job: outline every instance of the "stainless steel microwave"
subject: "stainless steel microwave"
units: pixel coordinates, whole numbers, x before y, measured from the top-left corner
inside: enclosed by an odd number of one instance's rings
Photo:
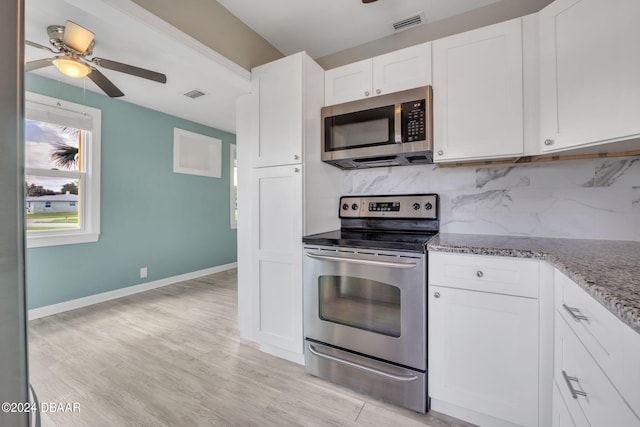
[[[404,91],[326,107],[321,109],[322,129],[322,160],[343,169],[350,169],[428,163],[432,163],[433,138],[432,97],[431,85]]]

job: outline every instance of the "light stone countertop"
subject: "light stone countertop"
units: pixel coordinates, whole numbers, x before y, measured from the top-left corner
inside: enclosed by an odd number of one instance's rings
[[[578,284],[622,321],[640,334],[640,242],[526,237],[440,233],[428,243],[428,251],[538,259],[548,261]]]

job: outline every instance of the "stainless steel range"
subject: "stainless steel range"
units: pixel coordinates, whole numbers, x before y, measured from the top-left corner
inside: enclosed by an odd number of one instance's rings
[[[347,196],[341,198],[339,213],[341,220],[341,230],[304,237],[304,303],[305,365],[307,372],[393,403],[424,413],[427,409],[427,261],[426,244],[439,230],[437,194],[384,196]]]

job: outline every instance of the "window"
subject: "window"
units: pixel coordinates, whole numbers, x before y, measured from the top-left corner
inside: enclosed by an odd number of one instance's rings
[[[27,247],[34,247],[91,242],[98,241],[100,229],[100,144],[101,110],[26,92],[25,99],[25,192]]]
[[[237,173],[237,160],[236,145],[231,143],[230,148],[230,225],[233,229],[237,228],[237,220],[238,216],[237,205],[237,188],[238,184]]]

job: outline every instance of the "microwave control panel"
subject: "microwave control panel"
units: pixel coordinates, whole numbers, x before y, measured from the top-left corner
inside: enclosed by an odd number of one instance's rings
[[[419,194],[417,195],[370,196],[345,196],[341,197],[339,214],[340,218],[384,218],[407,219],[411,218],[420,219],[438,219],[438,207],[437,209],[438,197],[436,194]]]
[[[425,100],[425,99],[402,103],[402,141],[405,142],[421,141],[426,139],[426,117]]]

